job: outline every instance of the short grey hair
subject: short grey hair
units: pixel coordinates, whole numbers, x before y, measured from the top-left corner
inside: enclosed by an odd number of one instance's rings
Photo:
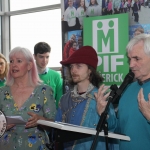
[[[142,34],[138,35],[134,37],[131,39],[126,47],[127,52],[132,51],[133,46],[137,44],[141,41],[143,41],[144,45],[144,50],[146,54],[150,56],[150,34]]]

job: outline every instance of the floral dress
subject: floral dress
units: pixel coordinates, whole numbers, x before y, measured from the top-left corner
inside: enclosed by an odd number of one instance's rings
[[[5,86],[1,88],[0,89],[0,108],[6,116],[22,116],[22,117],[26,122],[31,117],[26,113],[28,112],[32,112],[39,115],[49,119],[54,119],[56,111],[55,100],[54,101],[52,89],[48,86],[43,84],[36,87],[30,96],[25,102],[19,110],[17,106],[13,99],[9,86]],[[27,129],[26,130],[25,125],[17,125],[5,132],[5,134],[1,137],[0,142],[0,150],[28,150],[26,149],[35,150],[47,150],[47,147],[45,146],[47,138],[46,134],[47,133],[37,127],[35,127]]]

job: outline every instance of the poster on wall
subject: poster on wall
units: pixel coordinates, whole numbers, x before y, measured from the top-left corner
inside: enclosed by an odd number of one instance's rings
[[[83,29],[84,37],[84,44],[92,46],[96,51],[98,55],[98,64],[97,68],[98,70],[102,75],[104,79],[104,83],[107,85],[111,85],[115,83],[115,84],[120,85],[123,81],[125,76],[129,71],[128,60],[126,54],[126,50],[125,48],[128,42],[128,15],[124,13],[124,14],[113,15],[109,16],[108,15],[96,17],[86,18],[84,20],[84,31]]]
[[[149,22],[150,14],[150,0],[61,0],[62,34],[62,47],[63,59],[68,58],[73,52],[77,50],[84,45],[90,45],[94,47],[97,51],[99,56],[99,61],[98,70],[102,72],[105,79],[105,82],[107,85],[114,84],[120,85],[124,79],[125,75],[129,70],[128,61],[126,57],[125,50],[126,46],[128,42],[135,34],[136,28],[142,28],[143,32],[149,34],[150,32],[150,26]],[[106,22],[101,20],[101,24],[100,22],[97,27],[95,24],[95,35],[98,30],[97,35],[101,39],[105,39],[103,44],[103,42],[99,40],[98,45],[91,43],[97,39],[91,39],[88,35],[92,32],[92,24],[89,20],[96,19],[96,17],[107,20]],[[105,23],[111,18],[114,19],[109,25],[107,30],[109,31],[108,38],[105,32],[100,29],[103,23]],[[63,76],[66,84],[66,76],[67,72],[64,67]],[[107,43],[109,43],[111,47],[114,47],[114,50],[110,49],[110,54],[109,49]],[[117,32],[116,26],[118,22],[118,28],[119,30]],[[117,36],[113,36],[113,32],[119,35]],[[102,50],[100,51],[99,47],[102,47]],[[88,19],[84,23],[84,19]],[[122,41],[124,37],[124,43]],[[124,21],[121,23],[120,21]],[[115,26],[115,28],[112,27]]]
[[[133,38],[136,35],[140,33],[143,33],[150,34],[150,0],[134,0],[134,1],[132,0],[131,3],[131,9],[128,10],[129,18],[129,39]],[[140,31],[141,32],[136,32],[136,31]],[[137,11],[134,11],[135,10]]]

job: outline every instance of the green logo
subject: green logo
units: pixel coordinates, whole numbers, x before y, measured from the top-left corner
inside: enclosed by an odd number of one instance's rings
[[[74,17],[74,11],[71,11],[71,16]]]
[[[81,16],[85,15],[84,14],[84,10],[81,11]]]
[[[94,9],[91,9],[91,15],[94,15]]]
[[[128,34],[129,36],[128,29],[128,15],[126,14],[121,14],[117,15],[103,16],[96,17],[92,17],[84,18],[84,26],[83,30],[84,36],[84,45],[89,45],[93,47],[96,51],[98,55],[98,60],[99,58],[97,70],[101,73],[104,78],[106,80],[104,81],[106,85],[111,85],[115,83],[115,84],[119,85],[122,83],[125,76],[128,72],[129,71],[128,60],[126,56],[126,46],[128,42]]]
[[[107,47],[108,43],[109,44],[111,48],[110,49],[111,52],[115,51],[114,44],[114,28],[113,30],[114,25],[114,21],[110,20],[112,21],[109,21],[109,25],[108,25],[110,29],[109,29],[107,34],[105,35],[104,31],[103,30],[103,24],[102,22],[98,22],[97,27],[98,29],[99,27],[99,30],[97,34],[98,44],[98,50],[101,50],[97,52],[102,52],[103,47]]]

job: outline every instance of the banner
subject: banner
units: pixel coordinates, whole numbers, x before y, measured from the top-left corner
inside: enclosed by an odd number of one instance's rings
[[[93,47],[96,51],[98,55],[98,69],[101,73],[104,78],[104,83],[107,85],[111,85],[115,83],[115,84],[119,85],[122,83],[125,76],[128,72],[129,71],[128,60],[126,54],[126,50],[125,48],[129,40],[128,31],[128,26],[129,28],[128,21],[128,14],[118,14],[120,15],[115,15],[107,16],[109,15],[104,16],[94,17],[84,18],[84,26],[83,31],[84,41],[84,45],[89,45]]]
[[[150,15],[150,0],[129,0],[125,1],[119,0],[61,0],[62,24],[62,47],[63,59],[67,58],[73,53],[77,50],[84,45],[90,45],[94,47],[98,55],[99,60],[97,69],[101,73],[104,78],[104,83],[107,85],[117,84],[118,86],[122,83],[125,76],[129,70],[128,59],[126,55],[126,46],[129,40],[135,36],[136,30],[140,28],[141,32],[149,34],[150,32],[150,25],[149,21]],[[65,85],[65,91],[69,90],[68,85],[67,70],[63,68],[63,77]]]

